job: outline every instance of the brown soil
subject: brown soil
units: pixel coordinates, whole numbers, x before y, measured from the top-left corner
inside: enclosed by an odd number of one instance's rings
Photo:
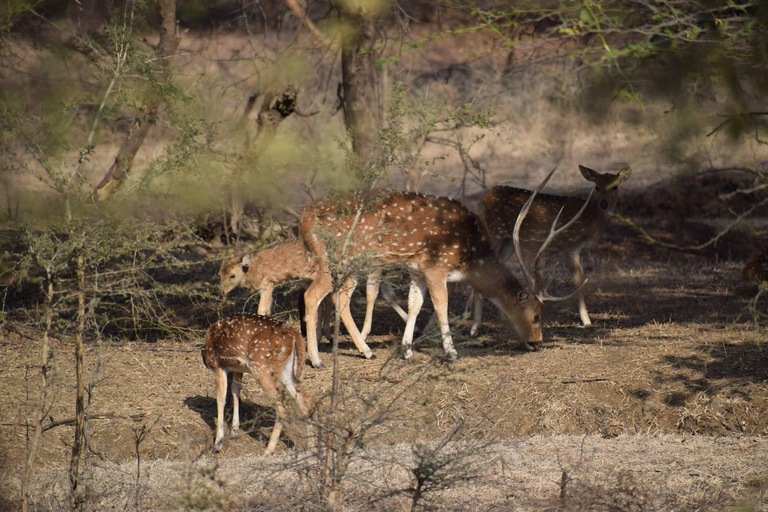
[[[614,221],[598,246],[585,254],[585,268],[590,278],[588,303],[594,326],[581,329],[574,301],[546,305],[546,341],[541,352],[524,353],[489,304],[485,309],[486,322],[478,339],[468,338],[468,320],[461,317],[465,291],[456,292],[453,300],[455,341],[461,360],[451,364],[442,363],[442,349],[433,337],[422,338],[416,356],[406,363],[393,356],[400,340],[401,322],[383,301],[377,308],[370,344],[378,359],[369,361],[359,357],[346,335],[342,341],[341,372],[349,411],[367,403],[363,418],[376,423],[365,432],[366,452],[396,454],[416,442],[438,441],[461,417],[458,439],[468,443],[492,443],[511,475],[528,466],[531,477],[513,481],[484,466],[494,492],[480,489],[474,509],[497,507],[540,508],[557,499],[562,469],[571,471],[572,509],[610,508],[593,504],[608,495],[643,504],[639,509],[686,509],[683,502],[662,498],[679,495],[669,479],[686,471],[693,487],[714,501],[697,501],[699,508],[719,508],[745,499],[753,509],[767,510],[768,458],[768,350],[764,320],[757,326],[749,309],[758,289],[740,281],[741,265],[730,258],[747,254],[756,241],[753,234],[738,230],[729,243],[701,251],[670,250],[647,242],[631,228]],[[242,414],[248,434],[227,441],[220,455],[209,457],[216,415],[212,376],[201,366],[200,347],[162,341],[155,343],[89,343],[86,373],[94,380],[91,413],[112,415],[90,421],[91,464],[122,482],[135,478],[137,436],[143,427],[149,431],[139,448],[142,461],[154,467],[154,474],[194,472],[216,461],[223,472],[262,452],[274,419],[273,405],[252,379],[246,378]],[[18,325],[2,334],[0,349],[5,369],[0,375],[0,441],[2,494],[15,501],[24,455],[26,396],[33,405],[37,395],[34,365],[39,361],[38,330]],[[65,424],[46,432],[37,465],[40,500],[47,502],[67,487],[58,468],[66,467],[73,430]],[[68,339],[55,341],[56,397],[49,414],[54,421],[73,417],[73,349]],[[698,231],[683,222],[654,223],[635,220],[654,236],[681,244],[701,242],[711,228]],[[326,398],[331,386],[331,370],[305,370],[305,390],[317,401]],[[259,500],[252,490],[240,494],[238,477],[232,475],[228,491],[215,484],[218,494],[240,507],[244,499]],[[148,498],[164,487],[156,482],[144,487],[144,499],[174,507],[180,497],[204,493],[195,485],[173,498]],[[290,447],[305,445],[295,429],[288,429],[278,461],[292,460]],[[366,496],[349,497],[348,508],[390,509]],[[450,508],[465,509],[446,493],[439,503]],[[556,292],[568,289],[564,273],[556,274]],[[575,448],[588,441],[594,456],[586,457]],[[320,350],[327,367],[331,364],[330,344]],[[762,297],[756,309],[765,316],[768,302]],[[655,493],[659,478],[667,480],[664,493]],[[600,453],[600,470],[591,467]],[[704,471],[717,481],[698,478]],[[358,300],[356,317],[361,316],[362,303]],[[176,467],[161,461],[178,461]]]

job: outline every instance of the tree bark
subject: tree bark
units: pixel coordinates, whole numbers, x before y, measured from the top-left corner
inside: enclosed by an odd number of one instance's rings
[[[31,441],[27,432],[27,451],[21,491],[22,497],[22,512],[28,512],[30,499],[29,487],[37,454],[41,443],[42,435],[45,431],[43,424],[48,410],[48,392],[50,385],[49,375],[51,354],[50,349],[50,334],[52,323],[53,281],[50,267],[46,267],[47,290],[46,295],[45,324],[41,349],[41,357],[42,361],[40,382],[41,386],[34,431]]]
[[[160,96],[155,96],[148,104],[144,113],[137,118],[129,136],[122,144],[112,164],[104,177],[94,190],[97,201],[102,201],[109,197],[131,170],[134,159],[156,119],[162,100]],[[160,81],[167,80],[169,75],[170,59],[176,52],[177,47],[176,30],[176,0],[155,0],[161,22],[159,41],[157,49],[157,53],[162,70]]]
[[[353,151],[365,162],[370,159],[377,135],[383,121],[381,103],[381,71],[375,64],[376,56],[376,17],[364,12],[361,7],[341,1],[338,5],[339,17],[346,30],[342,42],[342,81],[345,123],[351,135]]]
[[[76,344],[75,348],[76,376],[75,432],[71,456],[69,477],[70,485],[70,505],[72,510],[79,511],[83,503],[83,492],[79,485],[80,477],[80,460],[84,449],[85,431],[85,390],[83,378],[83,340],[85,321],[85,267],[83,255],[78,255],[77,260],[78,289],[77,294],[78,300]]]

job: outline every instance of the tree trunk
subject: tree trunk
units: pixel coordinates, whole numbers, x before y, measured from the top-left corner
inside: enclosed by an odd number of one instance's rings
[[[163,99],[156,95],[149,103],[144,113],[137,118],[129,136],[123,143],[107,173],[95,189],[95,193],[97,201],[103,201],[116,189],[130,171],[135,157],[142,145],[150,129],[154,124]],[[176,30],[176,0],[155,0],[161,22],[160,34],[157,52],[163,70],[159,80],[163,81],[168,79],[168,70],[170,66],[170,59],[176,52],[177,47]]]
[[[53,281],[50,267],[46,267],[46,274],[47,284],[45,318],[45,329],[43,336],[41,351],[42,362],[41,366],[40,393],[35,424],[35,429],[31,440],[27,429],[27,451],[21,491],[22,497],[22,512],[27,512],[29,508],[29,486],[32,476],[34,466],[44,430],[43,423],[47,415],[48,401],[48,392],[50,385],[49,373],[50,369],[50,334],[52,323]]]
[[[353,151],[365,162],[369,160],[375,143],[378,130],[382,127],[381,74],[380,69],[375,65],[376,55],[376,18],[353,4],[337,3],[340,19],[346,31],[342,41],[342,71],[344,110],[345,123],[351,134]]]
[[[78,255],[77,262],[78,288],[77,293],[78,300],[76,344],[75,348],[76,370],[76,398],[75,421],[75,433],[71,456],[69,477],[70,483],[70,505],[72,510],[79,510],[83,504],[83,492],[79,485],[80,475],[80,460],[84,449],[85,431],[85,390],[83,378],[83,339],[85,320],[85,268],[83,255]]]

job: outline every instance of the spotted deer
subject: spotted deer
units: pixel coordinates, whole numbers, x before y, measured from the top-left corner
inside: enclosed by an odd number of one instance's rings
[[[306,397],[300,385],[301,376],[305,362],[304,340],[298,331],[271,318],[252,314],[236,314],[220,320],[209,328],[206,334],[202,356],[205,366],[215,374],[217,409],[217,428],[213,451],[219,451],[224,437],[224,414],[228,376],[232,377],[232,393],[233,407],[232,432],[239,430],[239,409],[241,382],[244,373],[251,373],[270,397],[277,401],[277,418],[265,454],[272,454],[277,444],[282,428],[282,420],[285,416],[285,399],[281,392],[286,391],[296,402],[302,414],[307,418],[310,412]]]
[[[594,199],[585,200],[574,197],[567,197],[545,194],[537,194],[535,199],[529,206],[526,219],[520,227],[519,244],[514,244],[513,231],[524,205],[531,198],[531,191],[507,186],[496,186],[483,197],[482,204],[486,223],[495,243],[500,261],[507,261],[514,251],[525,270],[525,265],[518,248],[537,254],[537,259],[541,257],[549,228],[560,213],[567,219],[581,209],[583,213],[562,235],[548,243],[546,249],[561,253],[565,258],[567,267],[575,284],[580,287],[584,284],[584,274],[580,259],[580,251],[586,245],[594,242],[602,233],[610,221],[618,200],[618,187],[629,178],[631,170],[628,166],[617,173],[600,173],[579,164],[580,170],[585,179],[593,183]],[[591,325],[583,294],[578,292],[580,318],[585,327]]]
[[[332,290],[333,280],[330,270],[331,261],[345,263],[355,258],[365,258],[380,264],[406,263],[414,272],[409,294],[408,315],[402,341],[405,359],[412,356],[412,344],[416,318],[422,305],[425,291],[429,290],[441,331],[443,348],[449,359],[457,359],[448,322],[447,302],[448,296],[447,283],[465,281],[495,304],[511,321],[526,348],[536,350],[541,342],[541,310],[543,300],[555,300],[541,288],[532,293],[520,283],[498,258],[491,245],[491,240],[483,221],[456,200],[408,192],[379,192],[376,196],[344,200],[328,200],[312,204],[305,209],[300,220],[299,235],[309,250],[318,260],[319,270],[305,294],[308,352],[314,367],[322,367],[317,351],[317,339],[312,334],[317,321],[317,304]],[[346,328],[355,343],[363,342],[351,318],[343,318]],[[340,291],[343,300],[347,287],[341,286]]]
[[[275,287],[288,280],[311,281],[314,277],[316,270],[312,265],[303,243],[299,240],[288,240],[275,243],[257,252],[231,258],[222,262],[219,272],[220,286],[220,293],[224,296],[240,285],[253,294],[258,292],[259,296],[258,315],[269,315],[272,310],[272,298]],[[397,303],[391,290],[386,284],[381,282],[381,272],[373,272],[368,276],[366,313],[363,330],[363,339],[367,336],[371,329],[374,304],[380,288],[385,299],[405,322],[407,314]],[[330,316],[332,312],[331,308],[326,308],[322,317],[323,321],[320,330],[330,338]]]

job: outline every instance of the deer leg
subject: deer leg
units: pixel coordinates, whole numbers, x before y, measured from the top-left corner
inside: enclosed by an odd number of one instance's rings
[[[332,341],[332,330],[334,310],[331,301],[325,299],[320,303],[319,310],[319,319],[317,335],[317,339],[319,340],[324,336],[327,340]]]
[[[470,299],[472,300],[473,316],[473,322],[470,331],[470,337],[475,338],[478,334],[479,329],[482,323],[483,307],[483,298],[481,294],[473,290]]]
[[[264,316],[270,315],[272,307],[272,298],[274,289],[274,285],[268,285],[260,292],[260,298],[258,308],[258,314]]]
[[[266,449],[263,455],[271,455],[274,451],[279,441],[280,434],[281,434],[283,425],[281,419],[285,417],[285,410],[284,406],[280,403],[278,403],[277,408],[277,415],[275,423]]]
[[[332,279],[326,268],[319,271],[313,281],[304,293],[306,333],[307,339],[307,351],[310,357],[311,363],[314,368],[323,368],[324,366],[318,352],[318,307],[323,298],[332,290]]]
[[[310,420],[310,411],[306,395],[302,387],[296,384],[294,397],[300,411],[306,420],[306,424],[303,433],[308,441],[309,448],[315,447],[314,442],[313,429]]]
[[[264,455],[271,455],[274,451],[277,445],[282,429],[282,419],[286,417],[283,401],[274,379],[274,375],[266,373],[256,375],[257,380],[269,397],[277,401],[277,412],[275,424],[271,433],[267,448]]]
[[[424,300],[424,296],[427,286],[424,276],[414,276],[411,282],[408,301],[408,313],[402,343],[404,351],[403,357],[408,360],[413,355],[412,350],[412,346],[416,319],[420,310]]]
[[[240,397],[241,385],[243,373],[239,372],[233,372],[232,375],[231,390],[233,405],[232,432],[238,431],[240,424],[239,411]]]
[[[566,263],[568,268],[572,276],[572,280],[576,286],[581,286],[584,280],[584,275],[582,266],[580,262],[580,255],[578,251],[568,253]],[[588,327],[592,325],[591,321],[588,314],[583,293],[581,288],[578,293],[579,311],[580,317],[584,327]]]
[[[391,287],[385,283],[381,283],[380,288],[382,296],[389,305],[394,309],[404,322],[407,321],[407,314],[400,306],[397,302],[393,291]]]
[[[214,373],[216,388],[217,410],[217,428],[215,440],[213,448],[213,454],[220,450],[222,441],[224,437],[224,408],[226,399],[227,383],[227,374],[225,370],[221,368],[214,369]]]
[[[365,342],[352,317],[350,309],[350,300],[356,284],[355,279],[348,279],[341,288],[339,296],[340,304],[339,303],[341,318],[349,334],[358,350],[369,360],[374,356],[371,350]]]
[[[432,315],[431,315],[429,320],[423,331],[425,333],[429,333],[439,329],[439,324],[436,312],[434,310]],[[449,297],[455,289],[456,283],[447,283],[447,289]]]
[[[482,322],[482,316],[483,310],[482,305],[483,298],[481,294],[472,288],[470,288],[470,294],[464,308],[464,316],[469,315],[471,307],[472,313],[472,324],[470,330],[470,337],[475,338],[477,335]]]
[[[446,281],[446,275],[442,272],[426,272],[425,276],[429,290],[430,295],[439,324],[442,337],[443,348],[450,360],[457,360],[457,353],[453,345],[448,319],[448,285]]]
[[[381,270],[379,269],[373,271],[368,275],[366,287],[366,312],[363,327],[360,334],[364,341],[370,332],[372,325],[372,317],[374,305],[380,289],[381,281]]]

